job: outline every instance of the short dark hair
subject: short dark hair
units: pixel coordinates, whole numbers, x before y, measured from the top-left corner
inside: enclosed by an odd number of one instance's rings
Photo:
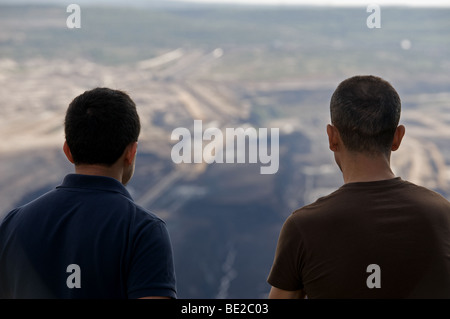
[[[394,135],[399,122],[401,109],[401,101],[398,94],[391,84],[379,77],[369,75],[367,76],[355,76],[347,79],[340,83],[331,98],[330,104],[331,122],[338,130],[345,146],[348,150],[353,151],[374,154],[378,154],[381,152],[387,154],[390,152]]]
[[[70,104],[67,110],[65,118],[65,137],[73,158],[75,164],[97,164],[110,166],[116,162],[130,143],[137,141],[140,131],[140,121],[135,104],[131,98],[123,91],[106,88],[95,88],[76,97]]]

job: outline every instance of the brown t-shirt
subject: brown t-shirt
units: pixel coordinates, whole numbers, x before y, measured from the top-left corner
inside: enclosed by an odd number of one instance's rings
[[[287,218],[281,231],[273,265],[267,281],[273,286],[288,291],[303,289],[309,298],[450,298],[450,202],[437,193],[398,178],[388,180],[369,182],[348,183],[329,195],[319,199],[314,203],[297,210]]]

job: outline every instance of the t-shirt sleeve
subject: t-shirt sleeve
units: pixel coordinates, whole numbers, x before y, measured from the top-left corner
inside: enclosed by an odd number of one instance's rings
[[[277,288],[289,291],[293,291],[303,289],[303,282],[302,282],[300,266],[302,255],[302,243],[298,227],[296,225],[292,214],[284,223],[279,236],[273,264],[267,280],[269,284]]]
[[[147,222],[140,226],[135,238],[133,253],[127,284],[128,290],[128,298],[132,299],[150,296],[161,296],[165,297],[176,298],[176,283],[173,256],[172,247],[168,231],[166,225],[162,220]]]

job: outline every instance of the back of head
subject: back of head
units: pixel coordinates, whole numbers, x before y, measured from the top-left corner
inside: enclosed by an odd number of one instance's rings
[[[400,98],[396,91],[387,81],[375,76],[355,76],[341,82],[333,94],[330,103],[331,119],[332,123],[338,130],[344,144],[349,151],[360,152],[370,154],[389,153],[396,128],[399,122],[401,109],[401,103]]]
[[[107,88],[95,88],[80,95],[71,102],[66,113],[65,122],[65,132],[66,140],[71,152],[75,164],[96,164],[109,166],[115,163],[123,153],[126,147],[131,143],[137,141],[140,131],[140,123],[135,104],[127,94],[121,91]]]

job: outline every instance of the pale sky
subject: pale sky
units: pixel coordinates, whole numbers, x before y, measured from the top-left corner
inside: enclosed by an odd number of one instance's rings
[[[417,6],[422,7],[427,6],[450,7],[450,0],[366,0],[296,0],[181,0],[179,1],[206,3],[222,3],[245,4],[275,5],[294,5],[298,4],[332,6],[366,6],[369,4],[376,4],[381,6],[386,5],[396,5]]]

